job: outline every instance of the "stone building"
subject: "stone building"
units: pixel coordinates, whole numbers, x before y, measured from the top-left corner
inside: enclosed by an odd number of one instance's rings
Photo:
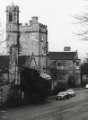
[[[11,46],[13,45],[17,45],[19,42],[19,52],[20,50],[19,55],[22,56],[27,56],[27,60],[26,63],[28,67],[32,67],[40,71],[41,72],[46,72],[47,60],[46,56],[48,51],[48,47],[47,34],[48,33],[47,26],[42,24],[38,22],[38,17],[32,17],[32,18],[28,24],[22,25],[19,21],[19,6],[14,5],[8,6],[7,5],[6,12],[6,39],[7,41],[8,55],[10,51],[9,51]]]
[[[67,84],[68,82],[72,82],[77,85],[81,84],[80,83],[80,71],[79,64],[76,63],[79,61],[77,51],[72,51],[74,52],[70,51],[64,51],[62,52],[49,52],[48,55],[48,71],[50,75],[51,73],[51,77],[52,76],[55,83],[56,85],[58,82],[62,82]],[[70,81],[68,80],[72,80],[72,81]],[[73,80],[73,78],[74,80],[74,82]]]

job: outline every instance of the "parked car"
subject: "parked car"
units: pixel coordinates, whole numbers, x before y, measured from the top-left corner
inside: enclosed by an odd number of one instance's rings
[[[62,100],[70,98],[69,97],[69,93],[68,95],[67,91],[61,91],[63,92],[59,92],[56,96],[56,100]]]
[[[68,89],[67,92],[70,98],[71,97],[72,97],[76,95],[74,90],[72,89]]]

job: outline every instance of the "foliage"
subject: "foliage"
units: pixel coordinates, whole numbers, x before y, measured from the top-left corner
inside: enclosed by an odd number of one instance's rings
[[[75,87],[75,77],[72,75],[70,75],[68,79],[68,86],[71,87]]]
[[[88,63],[83,63],[81,66],[81,74],[88,74]]]
[[[51,87],[50,85],[50,81],[45,79],[39,76],[41,75],[38,73],[38,71],[32,69],[26,68],[24,68],[21,72],[21,88],[24,92],[24,96],[30,99],[32,99],[32,101],[37,99],[41,100],[45,99],[49,96]]]
[[[57,94],[58,92],[66,90],[68,86],[67,86],[66,82],[58,82],[53,91],[53,94]]]

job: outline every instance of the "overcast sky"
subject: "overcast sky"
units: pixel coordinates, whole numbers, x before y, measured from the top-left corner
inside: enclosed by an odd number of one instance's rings
[[[29,21],[30,20],[32,16],[38,16],[40,22],[47,25],[48,27],[48,35],[49,47],[49,51],[63,51],[64,46],[71,46],[72,50],[78,50],[79,56],[81,57],[85,57],[88,52],[88,41],[83,41],[78,39],[78,38],[74,33],[78,32],[80,28],[80,25],[73,23],[78,22],[72,17],[75,15],[82,15],[86,11],[87,13],[88,7],[87,9],[88,4],[87,0],[4,0],[0,0],[0,27],[1,35],[0,39],[3,40],[5,40],[5,18],[6,12],[5,14],[6,6],[11,4],[12,2],[12,1],[16,4],[19,5],[20,9],[20,22],[24,23]],[[1,46],[5,46],[4,44]]]

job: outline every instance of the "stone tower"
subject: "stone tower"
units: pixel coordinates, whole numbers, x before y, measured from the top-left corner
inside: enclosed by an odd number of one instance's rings
[[[46,72],[47,60],[48,44],[47,38],[48,34],[47,26],[43,24],[39,23],[38,18],[39,17],[33,16],[35,17],[31,17],[33,18],[31,19],[29,24],[22,25],[21,23],[20,28],[20,39],[21,53],[22,55],[31,56],[31,58],[34,58],[30,60],[30,59],[29,57],[29,61],[28,61],[30,65],[31,68],[31,66],[36,69],[37,69],[41,72]]]
[[[16,45],[17,43],[18,34],[19,30],[19,7],[15,5],[11,5],[13,6],[7,6],[6,11],[6,33],[7,45],[7,49],[9,53],[10,48],[12,45]]]
[[[48,43],[47,39],[48,33],[47,26],[42,24],[39,24],[39,61],[40,71],[42,72],[46,72],[47,68],[46,69],[47,65],[47,59],[48,47]]]
[[[24,25],[20,23],[19,25],[19,7],[16,5],[10,5],[12,6],[7,6],[6,11],[6,27],[7,43],[8,53],[9,53],[11,49],[10,48],[14,47],[14,49],[18,49],[16,47],[18,40],[19,41],[20,47],[19,56],[27,56],[28,58],[27,63],[28,61],[28,65],[26,66],[34,68],[40,71],[41,72],[46,72],[47,62],[48,43],[47,38],[47,32],[48,34],[47,26],[43,24],[39,23],[38,19],[39,18],[35,16],[33,17],[32,18],[29,23],[27,23]],[[19,50],[15,50],[17,51]]]
[[[19,77],[18,64],[18,47],[19,37],[18,39],[19,35],[19,7],[14,5],[10,6],[7,6],[6,11],[6,33],[7,37],[6,35],[7,45],[7,51],[10,56],[9,59],[10,57],[9,64],[9,79],[10,83],[14,82],[14,84],[18,84],[19,82],[18,75]]]

